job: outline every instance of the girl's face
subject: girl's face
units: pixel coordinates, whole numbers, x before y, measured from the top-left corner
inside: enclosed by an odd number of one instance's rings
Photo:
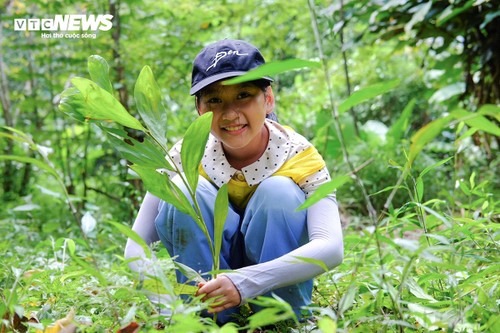
[[[267,114],[271,113],[274,107],[274,98],[271,87],[267,87],[265,91],[251,83],[245,83],[233,85],[222,85],[219,81],[204,89],[202,94],[197,103],[199,115],[212,111],[213,115],[212,127],[211,131],[214,136],[221,141],[228,161],[238,164],[248,165],[259,158],[267,146],[269,135],[267,128],[264,123]]]

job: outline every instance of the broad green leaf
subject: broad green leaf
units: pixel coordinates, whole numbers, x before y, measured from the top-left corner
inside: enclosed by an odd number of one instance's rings
[[[358,90],[353,93],[345,100],[339,105],[339,114],[341,114],[353,107],[359,104],[377,96],[385,93],[393,89],[398,86],[400,81],[397,79],[389,81],[375,84]]]
[[[85,107],[85,102],[83,97],[81,93],[75,87],[71,87],[64,90],[61,94],[61,98],[58,107],[60,111],[81,122],[85,122],[86,119],[83,110]]]
[[[75,242],[74,243],[73,239],[67,238],[65,238],[65,244],[67,247],[69,251],[70,255],[75,255],[75,251],[76,247]]]
[[[346,183],[353,179],[349,175],[343,175],[335,178],[328,182],[323,184],[317,188],[315,192],[305,200],[305,202],[300,205],[295,211],[299,211],[307,208],[311,206],[327,196]]]
[[[122,234],[129,238],[135,242],[139,245],[140,245],[146,255],[147,259],[152,257],[150,248],[149,247],[141,236],[140,236],[134,231],[129,227],[123,224],[117,222],[109,221],[105,221],[110,224],[117,229]]]
[[[7,155],[0,155],[0,160],[8,160],[15,161],[23,163],[28,163],[32,164],[36,166],[42,170],[45,170],[58,179],[59,179],[59,175],[56,170],[49,165],[44,162],[37,160],[37,159],[25,156]]]
[[[162,174],[154,168],[140,165],[132,165],[130,168],[136,172],[142,180],[147,191],[148,191],[159,198],[173,205],[182,212],[190,215],[198,223],[198,218],[190,202],[180,188],[172,182],[166,174]]]
[[[191,281],[194,281],[199,283],[201,282],[205,282],[205,281],[199,273],[190,267],[179,262],[175,261],[174,260],[174,264],[179,271]]]
[[[160,91],[151,69],[149,66],[144,66],[135,84],[134,95],[138,111],[143,121],[153,137],[155,138],[164,149],[167,149],[166,129],[167,127],[167,112],[163,104]]]
[[[471,191],[472,190],[475,188],[475,179],[476,173],[474,172],[473,171],[469,179]]]
[[[255,80],[260,79],[266,76],[273,76],[285,72],[292,70],[311,67],[319,68],[322,65],[318,62],[311,61],[299,59],[287,59],[280,61],[270,62],[250,71],[243,75],[224,81],[223,85],[224,84],[229,85],[241,83]]]
[[[416,198],[418,202],[421,202],[423,197],[424,191],[424,184],[423,180],[421,176],[418,176],[416,182],[416,189],[415,187],[416,194]]]
[[[463,109],[456,109],[450,114],[457,119],[463,121],[470,127],[476,128],[487,133],[489,133],[496,136],[500,136],[500,127],[493,122],[489,120],[478,112],[472,113],[474,112],[469,112]]]
[[[339,314],[341,315],[346,311],[353,305],[357,290],[356,286],[352,283],[348,288],[346,292],[344,292],[340,300],[339,305]]]
[[[495,105],[491,104],[486,104],[482,106],[481,106],[477,112],[478,113],[482,115],[486,115],[490,116],[494,118],[499,122],[500,122],[500,106]]]
[[[206,226],[201,216],[198,216],[190,201],[179,187],[173,182],[170,179],[167,175],[154,168],[136,165],[133,165],[129,167],[138,174],[142,180],[145,188],[151,193],[161,199],[173,205],[182,212],[183,212],[191,216],[197,225],[198,225],[208,241],[210,248],[213,254],[213,245],[210,240],[210,236]]]
[[[408,277],[404,282],[405,284],[413,295],[413,296],[433,302],[436,302],[436,299],[430,295],[425,292],[417,283],[412,277]]]
[[[230,322],[223,325],[218,331],[218,333],[237,333],[242,331],[240,329],[239,331],[237,324],[232,322]]]
[[[316,265],[320,267],[326,272],[330,271],[329,270],[328,266],[321,260],[299,256],[294,256],[294,258],[307,263]]]
[[[214,251],[213,256],[214,266],[214,270],[219,270],[220,266],[220,250],[221,250],[223,234],[227,216],[229,206],[228,195],[228,185],[224,184],[219,188],[215,202],[214,215]]]
[[[324,333],[336,333],[337,331],[337,323],[332,319],[328,317],[322,317],[317,321],[317,325],[321,332]]]
[[[406,106],[402,112],[401,115],[395,123],[391,126],[386,134],[386,138],[394,143],[399,141],[403,136],[406,130],[408,129],[411,115],[413,110],[416,103],[416,99],[414,97]]]
[[[207,112],[196,119],[188,128],[183,139],[181,150],[181,157],[182,167],[186,178],[192,190],[195,191],[198,182],[199,172],[199,165],[203,156],[210,131],[213,116],[212,112]]]
[[[125,131],[121,129],[114,129],[102,127],[103,131],[107,133],[113,147],[121,153],[126,159],[134,164],[150,167],[159,168],[164,168],[171,171],[175,171],[173,168],[165,157],[166,153],[155,144],[148,136],[141,142],[133,138],[129,137]]]
[[[86,120],[113,121],[127,127],[143,131],[147,131],[146,130],[137,119],[130,115],[124,107],[108,92],[100,87],[92,81],[81,77],[74,77],[71,81],[73,85],[77,88],[81,95],[81,97],[74,98],[73,95],[66,95],[61,100],[61,104],[70,104],[76,113],[80,113]],[[75,99],[71,101],[67,101],[68,97]]]
[[[250,301],[250,303],[255,304],[263,309],[257,312],[248,318],[250,329],[251,332],[255,328],[265,326],[271,324],[291,318],[295,319],[296,321],[296,317],[289,303],[285,302],[280,298],[277,295],[273,294],[274,298],[266,297],[261,296],[256,299]]]
[[[109,66],[105,59],[98,55],[91,55],[88,59],[87,65],[90,76],[92,80],[96,83],[102,88],[111,94],[113,94],[113,87],[110,81],[109,76]]]
[[[408,157],[408,161],[411,166],[416,157],[426,145],[434,139],[443,129],[446,126],[450,123],[452,117],[449,114],[448,116],[435,120],[427,124],[421,128],[413,135],[411,139],[411,143]]]

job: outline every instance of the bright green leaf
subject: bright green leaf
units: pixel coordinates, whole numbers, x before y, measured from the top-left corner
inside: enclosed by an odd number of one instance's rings
[[[339,314],[343,314],[346,311],[353,305],[354,301],[357,291],[357,287],[353,284],[351,284],[348,288],[346,292],[344,292],[339,302]]]
[[[245,74],[223,82],[224,84],[229,85],[256,80],[268,76],[273,76],[287,71],[304,68],[313,67],[318,68],[321,66],[320,63],[306,60],[298,59],[288,59],[280,61],[270,62],[250,71]]]
[[[422,177],[430,171],[446,163],[455,157],[453,156],[446,158],[442,160],[441,160],[434,164],[425,168],[420,174],[419,177]]]
[[[130,168],[138,174],[142,180],[147,191],[148,191],[159,198],[173,205],[182,212],[187,214],[197,221],[199,220],[189,200],[179,187],[169,179],[168,175],[159,172],[155,168],[137,165],[132,165]]]
[[[323,317],[318,320],[317,325],[321,332],[324,333],[336,333],[337,331],[337,323],[332,319],[328,317]]]
[[[61,98],[58,107],[60,111],[81,122],[85,122],[86,119],[84,113],[86,113],[82,110],[86,108],[85,103],[83,96],[75,87],[71,87],[64,90],[61,94]]]
[[[214,251],[213,255],[214,265],[214,270],[219,270],[220,266],[220,259],[219,259],[222,242],[223,234],[227,216],[229,206],[228,195],[228,185],[224,184],[218,191],[217,196],[215,201],[214,216]]]
[[[199,165],[203,156],[208,138],[210,133],[213,114],[211,112],[207,112],[196,119],[188,128],[183,139],[181,150],[181,158],[183,170],[190,186],[193,191],[196,189],[199,176]]]
[[[411,141],[410,149],[408,159],[410,164],[412,164],[414,160],[421,150],[439,134],[443,129],[446,126],[450,123],[451,116],[447,116],[442,118],[435,120],[429,123],[420,129],[412,136]]]
[[[417,283],[412,277],[408,277],[404,282],[405,284],[413,295],[418,298],[427,300],[432,302],[436,302],[436,299],[435,299],[424,291]]]
[[[8,160],[15,161],[23,163],[28,163],[32,164],[36,166],[42,170],[45,170],[58,179],[59,179],[59,175],[55,169],[46,163],[38,160],[37,159],[25,156],[7,155],[0,155],[0,160]]]
[[[127,132],[122,129],[101,128],[107,133],[113,147],[117,150],[129,161],[135,164],[149,167],[160,168],[164,168],[173,172],[173,168],[165,157],[165,152],[148,137],[147,137],[141,142],[133,138],[128,136]]]
[[[377,96],[385,93],[393,89],[399,85],[400,81],[397,79],[389,81],[375,84],[361,89],[356,91],[339,105],[338,111],[340,115],[341,114],[353,107],[359,104]]]
[[[320,267],[326,272],[330,271],[329,270],[328,266],[321,260],[299,256],[294,256],[294,258],[307,263],[316,265]]]
[[[124,107],[108,92],[100,87],[92,81],[81,77],[74,77],[71,81],[81,94],[81,98],[74,95],[65,95],[61,100],[61,104],[71,105],[73,111],[80,114],[87,120],[112,121],[116,122],[124,126],[143,131],[147,131],[137,119],[130,115]]]
[[[296,210],[299,211],[307,208],[311,206],[327,196],[346,183],[353,179],[348,175],[343,175],[335,178],[330,181],[319,186],[313,194],[307,198],[305,202],[299,206]]]
[[[75,251],[76,247],[75,243],[72,239],[68,238],[66,238],[65,241],[65,243],[69,251],[70,255],[75,255]]]
[[[113,88],[109,78],[109,66],[105,59],[100,56],[96,55],[91,55],[88,59],[87,68],[88,66],[88,71],[92,80],[96,83],[102,88],[111,94],[113,94]]]
[[[151,251],[148,245],[141,236],[140,236],[134,231],[129,227],[123,224],[111,221],[105,221],[110,224],[117,229],[122,234],[129,238],[139,245],[140,245],[144,252],[147,258],[151,258],[152,256]]]
[[[489,133],[496,136],[500,136],[500,127],[482,115],[478,112],[472,113],[474,112],[469,112],[463,109],[454,109],[450,115],[461,121],[463,121],[470,127],[476,128],[487,133]]]
[[[445,217],[440,214],[434,210],[426,206],[419,203],[414,203],[418,206],[423,209],[437,218],[441,221],[442,221],[444,225],[445,225],[449,228],[451,228],[451,224],[449,220]]]
[[[418,177],[416,181],[416,189],[415,187],[416,193],[416,197],[418,202],[421,202],[423,197],[424,191],[424,183],[422,177]]]
[[[185,276],[187,277],[189,281],[201,282],[205,282],[205,281],[199,273],[190,267],[179,262],[175,261],[174,260],[174,264],[179,271]]]
[[[391,126],[386,134],[386,138],[391,140],[395,143],[399,141],[403,136],[406,130],[408,129],[411,115],[413,110],[416,103],[416,99],[414,97],[406,106],[402,112],[401,115],[395,123]]]
[[[163,104],[159,87],[149,66],[145,66],[142,70],[135,84],[134,95],[138,111],[147,128],[148,128],[152,136],[158,141],[160,145],[166,149],[167,145],[166,134],[167,112]]]
[[[500,121],[500,106],[495,105],[491,104],[486,104],[482,106],[481,106],[477,112],[478,114],[491,116],[491,117],[495,118],[499,123]]]

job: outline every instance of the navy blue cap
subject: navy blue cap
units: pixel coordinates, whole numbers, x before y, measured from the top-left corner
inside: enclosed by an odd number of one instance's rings
[[[207,46],[198,54],[193,63],[192,76],[192,80],[190,94],[193,95],[207,86],[215,82],[233,77],[240,76],[261,65],[265,64],[265,60],[259,50],[253,45],[241,40],[224,39],[211,44]],[[273,81],[270,77],[262,77],[269,81]]]

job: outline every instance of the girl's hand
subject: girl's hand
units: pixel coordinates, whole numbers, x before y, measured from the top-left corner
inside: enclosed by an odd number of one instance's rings
[[[212,303],[210,304],[209,313],[215,313],[237,306],[241,303],[241,297],[237,289],[229,278],[223,275],[219,275],[216,279],[211,280],[205,283],[198,283],[199,288],[195,296],[199,296],[203,295],[202,301],[212,300]]]

